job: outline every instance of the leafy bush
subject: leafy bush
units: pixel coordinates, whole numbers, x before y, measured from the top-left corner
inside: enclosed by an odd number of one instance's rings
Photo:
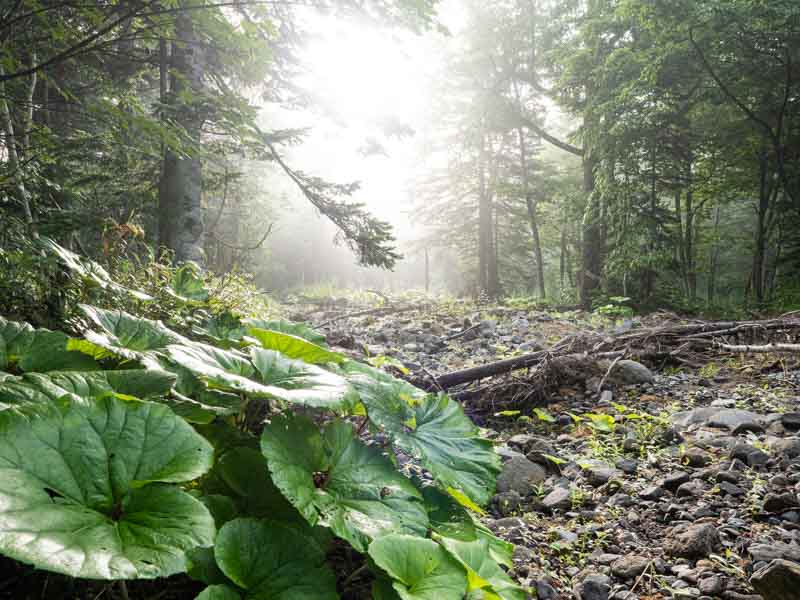
[[[100,579],[156,578],[183,572],[209,586],[197,597],[204,600],[280,598],[335,599],[341,591],[326,557],[347,546],[360,555],[358,568],[371,573],[373,597],[382,599],[477,598],[523,599],[525,595],[500,566],[509,566],[511,547],[483,527],[473,515],[491,497],[500,459],[455,401],[442,394],[428,394],[373,367],[356,362],[326,348],[322,335],[301,324],[239,317],[229,311],[214,313],[209,306],[213,299],[198,272],[187,266],[169,281],[169,291],[157,291],[184,306],[191,326],[179,332],[156,320],[86,304],[77,307],[87,328],[80,337],[0,319],[0,553],[40,568],[77,577]],[[123,287],[104,276],[104,285],[125,294]],[[136,291],[132,303],[148,301]]]

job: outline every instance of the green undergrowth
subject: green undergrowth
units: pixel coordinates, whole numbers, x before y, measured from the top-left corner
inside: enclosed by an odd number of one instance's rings
[[[117,580],[162,578],[181,572],[207,585],[198,599],[331,599],[355,594],[354,586],[377,599],[523,599],[526,593],[507,576],[512,548],[481,525],[477,516],[491,497],[500,463],[491,443],[481,437],[458,403],[443,394],[429,394],[376,368],[352,360],[326,347],[324,336],[302,324],[243,315],[216,302],[198,270],[186,264],[158,292],[176,304],[181,329],[126,311],[79,303],[74,325],[59,332],[0,317],[0,553],[38,568],[78,578]],[[105,270],[48,241],[60,264],[119,298],[120,306],[148,305],[155,294],[115,282]],[[351,558],[346,569],[331,559],[344,549]]]

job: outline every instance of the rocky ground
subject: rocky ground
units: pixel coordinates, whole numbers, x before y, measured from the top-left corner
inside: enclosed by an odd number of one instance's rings
[[[741,600],[800,600],[800,374],[797,357],[760,355],[724,357],[696,368],[620,362],[605,382],[594,372],[561,386],[545,405],[491,406],[475,397],[466,408],[497,442],[505,463],[486,523],[492,530],[517,545],[514,576],[537,592],[538,599],[575,598],[583,600],[655,600],[678,598]],[[548,313],[525,308],[481,307],[465,304],[439,305],[412,310],[362,315],[334,321],[324,326],[331,342],[376,365],[399,364],[413,376],[432,376],[550,346],[567,334],[590,329],[607,333],[642,326],[638,320],[613,321],[579,313]],[[349,312],[346,307],[307,308],[300,316],[318,324]]]

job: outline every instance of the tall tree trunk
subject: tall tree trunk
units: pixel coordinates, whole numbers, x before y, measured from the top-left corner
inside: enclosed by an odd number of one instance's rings
[[[543,261],[536,209],[536,202],[534,201],[530,183],[530,178],[528,169],[527,150],[522,127],[517,127],[517,133],[519,146],[521,175],[528,218],[531,232],[536,272],[536,283],[538,287],[539,297],[544,299],[546,296]]]
[[[490,198],[485,174],[486,161],[485,139],[482,135],[480,143],[479,162],[478,166],[479,192],[479,270],[478,283],[479,291],[488,292],[489,286],[488,276],[491,247],[491,234],[492,224]]]
[[[707,304],[712,305],[715,300],[720,248],[719,239],[719,229],[721,213],[720,205],[716,205],[714,211],[714,217],[713,242],[709,260],[709,273],[707,285]]]
[[[194,154],[190,156],[180,155],[168,149],[164,158],[164,165],[159,197],[159,237],[161,245],[173,250],[176,262],[193,261],[201,265],[205,264],[204,253],[205,230],[202,200],[202,174],[200,158]],[[172,47],[171,67],[172,71],[170,96],[171,102],[180,103],[182,94],[189,93],[194,97],[196,103],[179,105],[176,112],[178,121],[194,144],[199,145],[201,133],[202,117],[198,114],[197,101],[203,90],[203,69],[197,37],[189,11],[181,11],[176,18],[176,41]]]
[[[584,309],[590,310],[592,305],[592,296],[600,286],[603,267],[603,249],[602,230],[599,207],[594,193],[595,185],[595,175],[594,170],[597,164],[587,147],[584,151],[583,162],[583,187],[587,197],[587,203],[582,226],[582,258],[579,294],[580,303]]]
[[[490,233],[491,237],[490,242],[490,249],[487,278],[488,284],[487,293],[492,298],[496,298],[500,296],[499,270],[499,243],[498,220],[497,204],[494,198],[494,194],[490,192],[490,217],[492,222]],[[494,184],[490,188],[494,190]]]
[[[15,133],[13,118],[7,100],[5,82],[0,78],[0,116],[3,131],[8,163],[13,174],[14,188],[15,195],[22,208],[25,223],[29,231],[33,232],[33,217],[27,191],[25,187],[21,161],[18,152],[18,146],[19,142]],[[37,75],[33,74],[30,86],[31,90],[35,88]],[[4,75],[4,67],[0,63],[0,77]],[[35,54],[33,54],[31,64],[35,64]],[[22,131],[23,140],[26,136],[26,132]],[[27,127],[32,126],[29,121]],[[26,126],[23,122],[23,131]]]

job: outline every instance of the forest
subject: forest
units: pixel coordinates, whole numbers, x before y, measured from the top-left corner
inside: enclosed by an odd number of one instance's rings
[[[800,587],[800,3],[789,0],[0,0],[0,599],[397,600],[798,600]]]

